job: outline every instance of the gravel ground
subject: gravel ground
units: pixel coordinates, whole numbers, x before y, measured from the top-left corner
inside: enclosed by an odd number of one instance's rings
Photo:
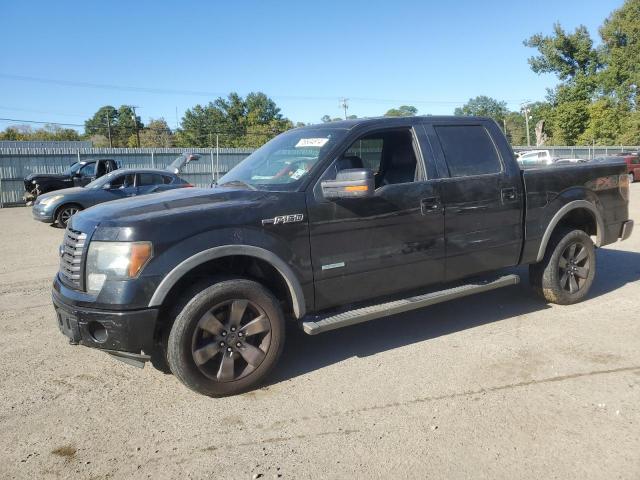
[[[69,345],[57,329],[49,296],[50,282],[57,269],[57,249],[63,231],[32,220],[27,208],[0,209],[0,237],[3,251],[0,271],[0,479],[9,478],[378,478],[577,478],[581,479],[640,478],[640,234],[598,251],[598,273],[588,301],[569,307],[545,305],[527,287],[526,269],[518,269],[524,278],[521,285],[313,337],[291,330],[283,357],[268,386],[234,398],[210,399],[188,391],[174,378],[148,367],[142,370],[127,366],[98,351]],[[640,221],[640,184],[633,184],[632,189],[632,217]]]

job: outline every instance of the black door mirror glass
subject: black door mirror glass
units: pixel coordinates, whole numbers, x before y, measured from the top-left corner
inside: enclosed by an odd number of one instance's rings
[[[368,169],[346,169],[338,172],[335,180],[329,180],[321,182],[322,191],[324,198],[329,199],[352,198],[364,198],[373,196],[375,189],[374,174],[372,170]]]

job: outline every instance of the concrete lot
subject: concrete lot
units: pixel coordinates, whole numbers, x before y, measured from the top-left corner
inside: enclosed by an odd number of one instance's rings
[[[241,396],[215,400],[190,392],[174,378],[148,367],[142,370],[129,367],[100,352],[68,344],[57,329],[49,296],[50,282],[57,269],[57,250],[63,231],[32,221],[27,208],[0,209],[0,461],[0,478],[259,478],[470,478],[572,478],[581,479],[640,478],[640,230],[629,240],[599,250],[596,280],[588,301],[568,307],[546,305],[530,292],[524,268],[522,285],[313,337],[292,330],[281,362],[267,387]],[[640,221],[640,183],[632,185],[632,217]]]

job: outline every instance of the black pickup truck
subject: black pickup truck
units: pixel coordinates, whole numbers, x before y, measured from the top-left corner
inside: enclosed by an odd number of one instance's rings
[[[586,297],[596,272],[595,248],[628,238],[634,225],[628,217],[628,176],[623,163],[573,165],[520,171],[511,148],[497,125],[487,118],[433,117],[353,120],[291,130],[270,141],[225,175],[213,189],[182,189],[146,197],[120,200],[93,207],[72,217],[60,249],[60,269],[54,281],[52,294],[59,327],[72,343],[101,349],[139,367],[147,360],[170,369],[186,386],[211,397],[239,393],[259,384],[276,363],[284,345],[286,321],[296,322],[310,335],[517,283],[518,275],[494,273],[518,264],[529,264],[531,284],[549,303],[572,304]]]
[[[25,192],[23,196],[23,200],[28,203],[33,202],[41,194],[57,190],[74,187],[82,187],[114,170],[118,169],[118,165],[116,161],[111,159],[98,159],[96,160],[88,160],[74,163],[66,170],[62,173],[58,174],[34,173],[27,175],[24,179]]]

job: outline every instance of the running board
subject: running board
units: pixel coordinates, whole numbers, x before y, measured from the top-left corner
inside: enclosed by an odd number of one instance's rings
[[[463,285],[443,290],[371,306],[364,307],[339,313],[326,317],[320,317],[313,320],[302,321],[302,325],[304,332],[310,335],[314,335],[328,331],[365,322],[383,317],[401,313],[483,292],[517,284],[521,281],[519,275],[509,274],[498,278],[492,281],[488,281]]]

